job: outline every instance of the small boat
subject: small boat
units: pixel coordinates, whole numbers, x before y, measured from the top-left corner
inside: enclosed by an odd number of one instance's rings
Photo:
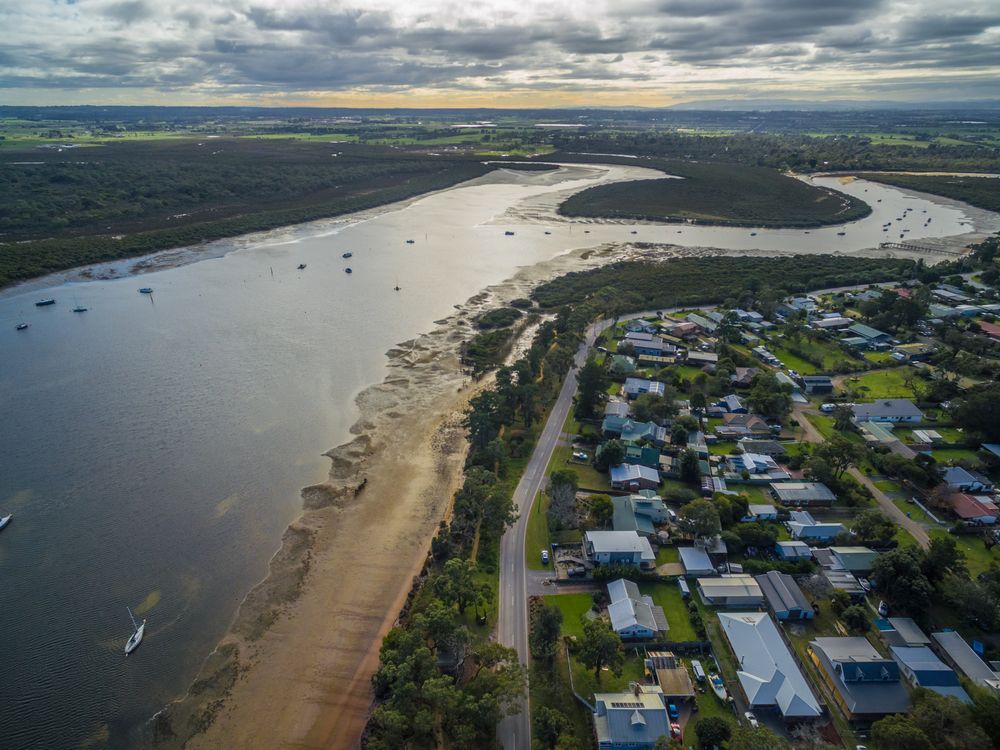
[[[16,325],[16,330],[20,331],[28,328],[29,324],[25,323],[21,323]]]
[[[756,232],[752,232],[751,231],[750,236],[757,236],[757,234]]]
[[[725,702],[728,701],[728,694],[723,682],[723,681],[719,675],[715,673],[711,673],[709,676],[709,680],[713,691],[721,701]]]
[[[804,233],[806,234],[810,234],[810,231],[809,230],[805,230]]]
[[[351,258],[353,256],[353,252],[346,252],[342,254],[342,258],[347,259],[347,258]]]
[[[39,307],[53,305],[55,304],[55,299],[50,298],[35,302],[35,306]]]
[[[549,231],[545,231],[544,234],[547,235],[551,235],[551,232]]]
[[[137,290],[142,294],[151,294],[153,293],[153,289],[149,287],[144,287]]]
[[[846,234],[847,233],[842,231],[837,233],[838,236],[845,236]]]
[[[303,263],[298,265],[298,270],[302,270],[306,268],[307,267],[306,264]]]
[[[350,267],[346,267],[348,268],[345,268],[345,273],[349,274],[353,273],[352,269]]]
[[[127,607],[128,612],[134,627],[134,631],[128,640],[125,646],[125,654],[126,656],[132,653],[140,644],[143,638],[146,621],[145,618],[140,625],[136,625],[135,621],[130,609]]]
[[[514,231],[505,231],[505,236],[513,236],[515,235]]]
[[[412,239],[407,239],[406,242],[406,244],[415,244],[415,241]]]
[[[880,202],[878,203],[882,202],[882,199],[877,199],[877,202]]]
[[[73,308],[73,312],[76,313],[80,313],[87,312],[89,308],[81,306],[76,306],[78,307]]]
[[[10,522],[13,516],[13,513],[7,515],[0,518],[0,530],[6,527]]]
[[[394,291],[398,291],[397,292],[401,290],[401,288],[398,284],[394,286]]]

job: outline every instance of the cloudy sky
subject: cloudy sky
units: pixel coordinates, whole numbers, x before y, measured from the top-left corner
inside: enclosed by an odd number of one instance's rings
[[[0,104],[96,103],[230,104],[360,106],[477,106],[666,105],[698,99],[767,98],[918,100],[1000,99],[1000,0],[502,0],[0,0]]]

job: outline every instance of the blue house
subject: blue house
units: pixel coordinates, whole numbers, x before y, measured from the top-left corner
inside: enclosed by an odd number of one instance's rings
[[[731,394],[719,400],[715,405],[720,408],[726,413],[732,413],[747,414],[748,410],[743,401],[737,394]]]

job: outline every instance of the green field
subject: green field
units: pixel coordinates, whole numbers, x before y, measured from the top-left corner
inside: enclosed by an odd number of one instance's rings
[[[560,213],[567,216],[670,221],[694,221],[698,223],[755,227],[813,227],[856,220],[869,214],[872,209],[864,202],[842,193],[811,185],[771,169],[732,164],[702,163],[657,160],[643,162],[642,166],[655,168],[682,179],[645,180],[617,183],[590,188],[568,198],[559,208]]]
[[[853,377],[844,382],[845,388],[856,393],[863,399],[876,400],[886,398],[893,398],[914,399],[914,392],[908,388],[904,380],[905,376],[914,370],[910,367],[900,367],[892,369],[876,371]],[[919,386],[924,386],[923,381],[918,381]]]
[[[548,595],[544,597],[545,603],[559,608],[563,615],[562,633],[567,636],[583,637],[583,616],[589,612],[593,605],[593,599],[591,593],[569,593],[571,594]]]
[[[686,604],[675,582],[662,582],[658,583],[646,583],[640,584],[640,590],[643,594],[651,596],[656,604],[663,608],[669,625],[668,640],[681,642],[697,640],[697,636],[691,623]]]

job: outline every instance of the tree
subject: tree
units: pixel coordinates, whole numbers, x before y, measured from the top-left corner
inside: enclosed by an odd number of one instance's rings
[[[893,540],[896,532],[896,525],[878,509],[869,509],[861,512],[856,516],[850,528],[859,543],[876,547],[885,547]]]
[[[529,640],[530,650],[533,658],[540,661],[551,662],[555,656],[558,645],[561,627],[563,620],[562,612],[558,607],[551,605],[540,605],[533,610]]]
[[[589,668],[594,670],[596,681],[600,684],[601,670],[606,667],[610,669],[615,676],[620,676],[624,662],[624,653],[620,637],[601,620],[586,620],[583,624],[583,636],[578,647],[579,661]]]
[[[870,625],[865,608],[858,605],[853,605],[844,610],[841,614],[841,618],[849,630],[856,633],[864,633],[869,629]]]
[[[832,416],[834,420],[834,429],[840,432],[850,432],[854,431],[853,415],[853,411],[850,407],[843,405],[838,405],[833,409]]]
[[[534,708],[533,737],[545,748],[555,748],[561,734],[567,729],[569,725],[565,715],[556,709],[542,705]]]
[[[721,746],[723,742],[729,739],[731,735],[731,727],[729,721],[717,716],[703,718],[698,720],[695,725],[695,733],[701,746],[708,748],[715,746]]]
[[[579,372],[578,377],[578,392],[575,410],[575,416],[579,419],[593,418],[596,414],[597,407],[605,400],[608,386],[610,381],[603,367],[593,358],[589,358]]]
[[[996,420],[996,415],[1000,413],[1000,385],[993,384],[982,389],[972,392],[957,402],[952,412],[955,423],[967,431],[980,434],[989,441],[1000,441],[1000,420]]]
[[[914,547],[898,547],[876,557],[873,563],[872,572],[884,600],[894,607],[915,614],[922,614],[928,610],[933,589],[931,584],[923,573],[923,552]]]
[[[964,552],[958,548],[956,541],[951,537],[941,537],[935,536],[931,540],[923,562],[923,572],[932,583],[936,583],[942,580],[947,573],[960,574],[964,575],[966,571]]]
[[[758,373],[754,378],[750,392],[747,398],[747,404],[752,411],[769,419],[781,419],[791,412],[792,402],[790,392],[790,388],[779,383],[772,373]]]
[[[622,463],[625,457],[626,451],[622,441],[613,439],[606,442],[599,447],[595,454],[594,465],[597,470],[603,472],[607,472],[612,466],[616,466]]]
[[[851,597],[847,592],[841,589],[834,589],[829,596],[833,612],[839,615],[843,614],[851,605]]]
[[[762,725],[756,728],[748,727],[737,727],[733,732],[726,746],[727,750],[789,750],[790,744],[783,738],[775,734]]]
[[[863,460],[864,454],[862,446],[840,435],[834,435],[831,439],[819,445],[814,449],[813,456],[825,461],[830,467],[836,480],[840,479],[845,471]]]
[[[1000,602],[987,585],[970,579],[964,575],[947,574],[944,579],[942,589],[947,600],[970,624],[977,624],[993,632],[1000,627]]]
[[[969,694],[973,701],[973,715],[975,720],[986,735],[992,739],[994,748],[1000,750],[1000,695],[997,691],[978,684],[973,684],[967,687]]]
[[[599,494],[590,496],[588,503],[590,520],[594,528],[601,529],[607,528],[611,523],[614,512],[614,505],[609,495]]]
[[[476,580],[475,575],[477,567],[473,561],[454,558],[445,563],[443,570],[434,580],[434,588],[441,600],[450,605],[457,605],[459,612],[463,613],[468,606],[472,605],[477,608],[484,603],[490,590],[488,584]]]
[[[550,483],[547,491],[550,498],[548,517],[550,527],[555,530],[576,527],[576,493],[578,486],[578,476],[574,470],[554,470],[550,476]]]
[[[932,746],[929,740],[922,730],[915,726],[907,716],[898,714],[888,716],[874,723],[871,730],[871,736],[879,750],[932,750]]]
[[[696,539],[710,538],[721,532],[721,524],[718,511],[711,501],[703,499],[693,501],[682,508],[678,516],[678,525],[681,530],[689,534]]]
[[[696,483],[700,480],[701,473],[698,456],[692,449],[686,449],[679,455],[680,463],[680,477],[683,482]]]

